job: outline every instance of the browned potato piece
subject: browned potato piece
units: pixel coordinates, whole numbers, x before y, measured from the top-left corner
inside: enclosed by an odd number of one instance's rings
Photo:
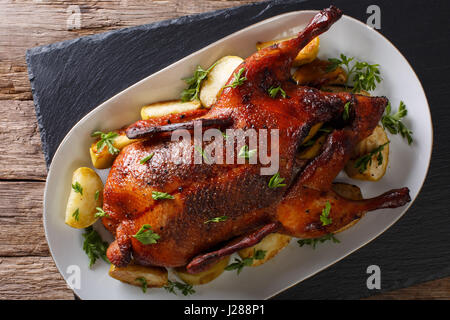
[[[71,227],[81,229],[86,228],[96,222],[98,218],[95,217],[96,207],[101,207],[103,202],[102,197],[103,185],[102,181],[98,175],[93,169],[86,167],[81,167],[74,171],[72,178],[72,184],[66,208],[65,219],[65,223]]]
[[[293,66],[296,67],[306,64],[313,61],[316,58],[319,51],[320,43],[319,37],[316,37],[301,50],[293,62]],[[275,40],[264,42],[257,42],[256,46],[258,51],[266,47],[294,38],[295,36],[284,38],[283,39]]]
[[[323,123],[321,122],[316,124],[310,129],[310,130],[307,137],[303,140],[303,143],[305,143],[315,136],[319,129],[322,127]]]
[[[311,159],[317,156],[325,142],[327,136],[326,135],[322,135],[315,141],[313,145],[307,148],[298,154],[297,156],[299,159],[306,160]]]
[[[192,285],[199,285],[208,283],[215,279],[223,273],[229,262],[230,257],[228,256],[219,261],[214,265],[208,269],[202,272],[195,274],[191,274],[186,271],[184,267],[174,269],[174,273],[182,280],[186,283]]]
[[[344,92],[352,92],[352,89],[354,88],[343,86],[345,85],[326,85],[321,88],[322,91],[333,92],[333,93]],[[371,96],[370,95],[367,91],[363,90],[357,93],[363,95],[367,96]]]
[[[92,163],[95,168],[99,169],[103,169],[111,167],[117,154],[113,154],[109,153],[108,148],[104,147],[99,153],[97,149],[97,144],[98,140],[93,142],[90,148],[90,154]],[[120,150],[126,146],[138,140],[136,139],[129,139],[126,135],[124,130],[115,130],[119,135],[114,139],[112,144],[116,148]]]
[[[272,258],[288,245],[291,240],[290,236],[277,233],[273,233],[268,235],[261,241],[257,244],[251,247],[243,249],[238,252],[239,256],[243,259],[253,257],[254,253],[259,250],[266,251],[264,259],[253,259],[253,262],[251,266],[258,266],[266,262]]]
[[[154,103],[149,105],[147,105],[141,108],[141,117],[143,120],[165,116],[172,114],[180,113],[201,108],[201,104],[198,100],[183,102],[180,100],[174,100],[168,101]]]
[[[343,183],[333,183],[332,189],[338,194],[342,197],[352,200],[361,200],[363,199],[362,194],[360,188],[354,185]],[[357,223],[360,219],[355,219],[350,223],[343,227],[334,233],[338,233],[343,231],[351,227]]]
[[[293,78],[298,85],[319,87],[323,86],[327,84],[345,84],[347,81],[347,75],[344,69],[340,67],[336,68],[336,70],[329,72],[326,70],[330,63],[328,61],[316,59],[310,63],[305,64],[298,68],[294,73]]]
[[[142,286],[142,277],[146,282],[148,287],[162,287],[168,283],[168,273],[165,268],[157,267],[148,267],[137,265],[132,263],[125,267],[118,267],[111,265],[109,272],[110,276],[116,279],[129,284],[137,286]]]
[[[378,125],[370,136],[363,140],[355,147],[352,158],[345,166],[345,171],[349,177],[362,180],[377,181],[383,177],[387,168],[389,156],[389,141],[385,131],[382,127]],[[357,160],[364,156],[371,156],[371,161],[368,162],[366,171],[361,172],[356,166]],[[371,155],[375,150],[383,145],[382,150]]]

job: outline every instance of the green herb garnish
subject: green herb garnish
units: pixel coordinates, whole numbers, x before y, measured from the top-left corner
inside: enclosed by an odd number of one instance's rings
[[[83,245],[83,249],[88,256],[90,261],[89,265],[90,269],[95,263],[98,258],[102,258],[105,262],[109,263],[109,262],[106,256],[106,252],[108,247],[108,243],[103,241],[100,235],[91,226],[85,229],[85,233],[83,233],[84,241]]]
[[[72,217],[77,221],[79,221],[79,208],[78,208],[72,213]]]
[[[350,101],[348,102],[344,105],[344,111],[342,116],[344,121],[347,121],[349,119],[350,115],[349,116]]]
[[[209,159],[207,155],[203,149],[199,146],[195,145],[197,146],[194,146],[195,150],[200,154],[202,155],[202,157],[206,163],[209,163]]]
[[[322,226],[324,226],[328,225],[332,223],[332,219],[333,218],[329,217],[331,208],[331,205],[329,201],[327,201],[327,202],[324,209],[323,209],[321,214],[320,219],[322,223]]]
[[[169,194],[164,192],[152,191],[152,198],[155,200],[171,199],[175,199],[173,198],[175,197]]]
[[[327,59],[330,63],[325,71],[330,72],[336,70],[340,66],[345,66],[348,75],[348,79],[352,79],[353,83],[353,90],[354,94],[363,90],[370,91],[375,89],[377,83],[381,82],[380,72],[378,64],[370,64],[366,62],[361,62],[354,59],[353,57],[349,58],[342,54],[341,54],[339,59],[335,58]],[[350,64],[353,61],[355,62],[352,67]]]
[[[140,164],[144,164],[148,162],[154,155],[154,153],[152,153],[144,157],[140,160]]]
[[[155,244],[160,237],[157,233],[155,233],[151,230],[151,226],[147,224],[144,224],[140,229],[133,237],[137,239],[140,242],[145,245],[151,244]]]
[[[249,147],[246,145],[244,145],[240,150],[238,154],[238,157],[242,158],[249,159],[255,155],[257,151],[256,149],[249,150]]]
[[[145,278],[143,277],[138,277],[140,278],[136,278],[135,281],[137,281],[141,283],[141,286],[143,293],[146,293],[147,289],[147,282]]]
[[[174,281],[168,280],[168,284],[165,286],[164,287],[167,291],[176,295],[177,294],[175,290],[176,289],[180,291],[185,296],[186,296],[190,294],[194,294],[195,292],[192,285],[187,284],[176,281]]]
[[[97,212],[95,214],[95,218],[109,217],[103,210],[102,208],[98,207],[96,207]]]
[[[322,243],[329,240],[332,240],[333,243],[340,243],[340,241],[336,238],[335,238],[333,233],[329,233],[319,238],[307,239],[299,239],[297,242],[301,248],[302,247],[305,245],[310,245],[314,250],[318,243]]]
[[[372,164],[372,159],[375,155],[376,157],[378,166],[382,164],[383,160],[382,151],[387,144],[389,144],[389,141],[384,144],[379,146],[368,154],[362,156],[356,160],[354,166],[355,168],[359,168],[359,172],[362,173],[366,171],[368,167]]]
[[[81,185],[80,186],[79,182],[75,182],[75,184],[72,184],[72,188],[76,193],[80,193],[80,195],[83,195],[83,189]]]
[[[216,222],[214,223],[226,221],[229,218],[226,216],[219,216],[221,217],[216,217],[208,220],[203,223],[206,224],[212,222]]]
[[[197,66],[197,68],[192,77],[183,79],[187,84],[188,88],[182,91],[181,98],[182,101],[185,102],[189,101],[198,100],[199,98],[200,87],[203,80],[204,80],[208,77],[207,76],[211,70],[216,64],[217,62],[214,64],[206,70],[204,70],[201,66]]]
[[[224,269],[228,271],[237,270],[237,274],[239,275],[242,270],[245,266],[249,266],[252,265],[254,260],[261,260],[265,258],[266,252],[265,250],[258,250],[254,249],[254,252],[252,257],[245,258],[243,259],[235,258],[235,262],[232,263]]]
[[[95,132],[90,135],[93,137],[100,137],[100,139],[97,143],[97,153],[99,153],[106,147],[108,148],[108,152],[113,155],[114,155],[120,152],[120,150],[113,146],[114,139],[120,134],[113,132],[104,133],[100,131]]]
[[[407,111],[406,106],[403,101],[401,101],[399,107],[398,111],[394,114],[391,115],[391,106],[390,101],[386,108],[385,113],[382,117],[381,122],[384,128],[387,128],[391,134],[395,134],[400,133],[402,137],[407,139],[409,145],[413,142],[412,133],[401,120],[403,118],[407,115]]]
[[[95,193],[94,197],[96,201],[99,199],[100,191],[101,190],[97,190]]]
[[[276,174],[271,177],[268,184],[269,188],[274,188],[283,187],[287,185],[282,183],[285,179],[281,177],[280,176],[278,171]]]
[[[229,87],[235,88],[238,86],[242,85],[247,79],[247,78],[242,76],[242,75],[245,70],[245,68],[241,68],[237,73],[234,73],[234,78],[232,83],[228,85],[224,86],[224,88]]]
[[[282,86],[277,86],[279,87],[270,87],[268,91],[270,97],[272,98],[276,98],[277,94],[280,92],[281,96],[284,98],[286,98],[287,97],[286,92],[280,87]]]

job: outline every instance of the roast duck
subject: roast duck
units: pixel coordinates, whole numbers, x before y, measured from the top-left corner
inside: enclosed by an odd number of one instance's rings
[[[297,37],[263,49],[250,56],[238,67],[212,108],[149,120],[141,120],[127,128],[127,137],[140,139],[122,150],[113,164],[104,189],[104,210],[108,215],[102,222],[116,237],[107,250],[107,257],[116,267],[126,266],[133,259],[135,263],[146,266],[178,267],[185,266],[188,272],[195,273],[205,270],[221,258],[239,250],[256,244],[269,234],[275,232],[305,239],[319,237],[336,231],[357,219],[365,212],[383,208],[393,208],[405,205],[410,199],[408,188],[394,189],[374,198],[354,201],[343,198],[331,190],[332,182],[348,161],[356,144],[371,134],[379,121],[388,102],[386,97],[370,97],[347,92],[335,93],[325,92],[311,87],[299,86],[290,80],[291,65],[298,52],[315,37],[328,30],[343,14],[334,6],[319,12]],[[279,169],[277,175],[284,180],[281,186],[274,188],[269,186],[272,175],[261,175],[262,163],[227,164],[187,161],[181,163],[174,160],[173,154],[184,150],[192,159],[195,155],[194,139],[171,141],[169,133],[179,129],[191,130],[200,122],[203,128],[238,129],[278,129]],[[312,127],[318,123],[329,123],[334,127],[318,155],[309,161],[299,161],[296,156],[301,145]],[[145,223],[160,237],[156,243],[144,244],[133,237]],[[332,223],[324,225],[319,218],[327,202],[332,206],[329,215]],[[281,86],[287,95],[273,98],[268,93],[268,89]],[[173,199],[155,200],[152,196],[152,190],[172,195]],[[237,72],[243,68],[244,81],[236,86],[231,85]],[[351,102],[350,115],[344,122],[342,115],[347,102]],[[204,223],[210,219],[226,215],[226,220],[216,223]],[[140,159],[153,153],[151,161],[141,165]],[[202,148],[218,141],[203,142]],[[275,147],[269,143],[269,149]]]

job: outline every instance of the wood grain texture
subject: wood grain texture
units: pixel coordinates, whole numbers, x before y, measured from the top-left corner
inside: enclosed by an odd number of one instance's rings
[[[0,299],[22,299],[26,300],[35,299],[74,299],[72,290],[68,288],[64,280],[57,270],[51,257],[0,257]]]
[[[439,279],[427,282],[409,287],[393,291],[372,296],[365,300],[399,300],[403,299],[420,300],[450,300],[450,279],[448,276],[447,278]]]
[[[70,39],[85,35],[93,34],[121,28],[145,24],[192,14],[221,9],[259,1],[257,0],[221,1],[215,0],[186,1],[178,0],[158,1],[136,0],[86,1],[60,1],[0,0],[0,99],[32,100],[32,98],[25,60],[26,49],[33,47]],[[79,6],[81,17],[81,29],[74,29],[68,19],[74,11],[71,6]]]
[[[41,142],[34,108],[33,101],[23,101],[5,100],[0,102],[0,139],[0,179],[45,180],[47,173],[41,147]]]
[[[223,0],[199,0],[195,1],[181,0],[156,1],[140,0],[83,1],[23,0],[0,0],[0,101],[0,135],[0,299],[73,299],[72,291],[68,288],[56,268],[48,250],[42,224],[42,203],[46,172],[40,141],[25,60],[25,52],[27,48],[75,38],[81,36],[183,16],[212,10],[216,10],[258,1],[252,0],[229,1]],[[369,299],[450,299],[450,277],[374,296]],[[66,23],[71,12],[70,5],[78,5],[81,13],[81,29],[70,29]]]
[[[42,223],[42,209],[43,193],[45,182],[38,182],[0,181],[0,257],[21,256],[49,256],[49,252]]]

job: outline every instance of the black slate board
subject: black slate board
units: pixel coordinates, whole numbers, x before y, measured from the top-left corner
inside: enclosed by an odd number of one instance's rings
[[[396,45],[412,65],[422,82],[428,98],[434,122],[435,138],[431,165],[427,180],[418,198],[405,216],[384,234],[355,253],[315,276],[279,294],[275,299],[347,299],[360,298],[379,293],[450,275],[450,218],[448,204],[450,173],[449,167],[450,149],[449,144],[450,134],[446,127],[450,120],[450,110],[445,102],[450,101],[450,83],[446,77],[450,72],[450,46],[449,1],[381,1],[367,0],[357,1],[337,0],[331,2],[342,9],[344,13],[365,22],[368,16],[365,11],[369,5],[376,4],[381,8],[381,32]],[[225,36],[257,22],[285,12],[307,9],[318,9],[330,6],[330,0],[288,1],[265,2],[109,32],[30,49],[27,53],[28,67],[46,162],[50,164],[54,152],[70,128],[87,113],[102,102],[143,78]],[[368,290],[366,286],[366,267],[374,264],[380,266],[382,271],[381,290]]]

